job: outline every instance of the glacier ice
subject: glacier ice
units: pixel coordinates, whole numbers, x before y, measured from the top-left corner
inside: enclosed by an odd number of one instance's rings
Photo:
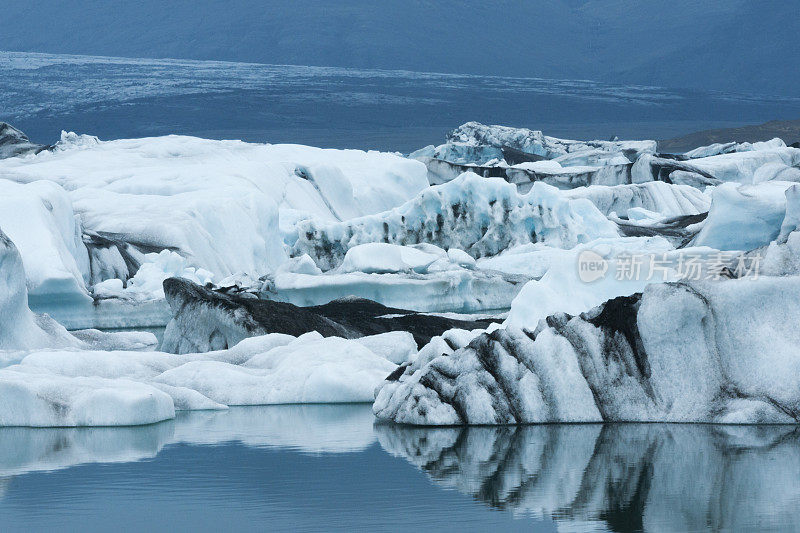
[[[386,356],[397,358],[403,350],[409,352],[409,339],[404,335],[401,350],[386,345],[389,339],[366,339],[350,340],[337,337],[324,338],[315,332],[298,337],[280,334],[249,338],[231,349],[201,354],[180,355],[155,352],[68,350],[31,351],[16,364],[0,369],[0,400],[4,407],[0,415],[0,426],[91,426],[147,424],[174,418],[176,410],[209,410],[224,409],[229,405],[255,405],[293,403],[343,403],[372,401],[375,387],[397,367]]]
[[[36,315],[29,309],[25,273],[21,257],[15,245],[0,228],[0,350],[20,350],[60,346],[79,346],[80,342],[69,334],[63,326],[47,316]]]
[[[639,183],[656,180],[674,183],[689,183],[697,186],[714,185],[724,182],[735,182],[743,184],[750,184],[773,180],[794,181],[800,178],[800,149],[791,147],[769,147],[763,149],[719,154],[684,161],[648,154],[642,155],[632,166],[632,182]]]
[[[674,185],[658,181],[652,181],[647,183],[609,186],[594,186],[577,188],[563,193],[566,198],[585,198],[592,202],[603,214],[608,215],[615,213],[620,216],[628,217],[631,209],[642,208],[659,214],[666,218],[687,215],[692,215],[706,212],[710,209],[711,200],[710,195],[687,185]]]
[[[588,185],[613,185],[631,183],[631,165],[643,154],[655,153],[656,141],[575,141],[546,136],[540,131],[502,126],[488,126],[475,122],[468,122],[448,133],[445,144],[436,147],[429,146],[412,153],[408,157],[426,163],[430,184],[440,184],[452,180],[462,173],[470,171],[485,177],[501,177],[519,186],[524,193],[536,182],[540,181],[562,188],[571,188]]]
[[[650,283],[640,295],[616,298],[578,316],[555,314],[538,324],[530,323],[523,328],[509,327],[484,334],[454,353],[433,358],[422,367],[407,366],[400,375],[392,375],[377,392],[373,408],[377,418],[411,424],[441,425],[555,422],[644,421],[739,423],[797,423],[800,416],[800,397],[796,384],[800,370],[800,338],[796,329],[787,326],[800,309],[795,295],[800,288],[798,278],[761,278],[710,282]]]
[[[776,148],[784,148],[787,146],[781,138],[774,138],[772,140],[752,143],[746,142],[740,143],[736,142],[718,143],[714,143],[710,145],[698,147],[683,154],[687,158],[692,159],[701,158],[728,153],[754,151]]]
[[[21,131],[4,122],[0,122],[0,159],[2,159],[34,153],[34,154],[47,148],[46,146],[32,143],[26,135]]]
[[[299,307],[289,303],[230,295],[198,286],[185,279],[171,278],[163,284],[173,315],[165,330],[162,348],[166,352],[185,353],[224,349],[235,345],[245,338],[272,333],[299,335],[314,331],[326,337],[335,336],[353,339],[395,331],[407,332],[416,341],[425,344],[434,336],[454,327],[471,329],[488,326],[491,322],[487,320],[462,320],[421,314],[403,309],[387,307],[376,302],[357,298],[346,298],[311,307]]]
[[[315,217],[330,221],[384,211],[409,199],[428,185],[423,164],[393,154],[352,150],[330,150],[294,145],[262,145],[233,141],[216,141],[178,136],[110,141],[99,141],[64,133],[56,149],[31,157],[3,159],[0,165],[0,178],[23,184],[43,179],[63,186],[80,221],[82,231],[90,243],[90,260],[78,265],[84,281],[96,283],[113,278],[125,280],[134,275],[143,254],[167,249],[187,257],[189,267],[206,269],[220,279],[243,271],[257,276],[276,269],[285,260],[280,219],[285,214],[289,219]]]
[[[786,213],[787,207],[786,191],[795,185],[788,182],[767,182],[754,185],[741,185],[734,183],[725,183],[715,188],[712,193],[712,201],[708,216],[699,232],[691,242],[697,246],[707,246],[721,250],[749,250],[767,245],[779,236]]]
[[[15,244],[22,258],[27,278],[28,294],[33,299],[49,299],[70,302],[89,301],[85,283],[89,260],[87,250],[82,240],[80,223],[76,219],[68,193],[54,182],[42,180],[27,184],[20,184],[0,178],[0,227]]]
[[[600,237],[618,236],[616,227],[586,199],[568,199],[556,188],[537,182],[527,194],[519,194],[515,186],[497,178],[483,178],[473,173],[465,173],[453,181],[426,189],[410,201],[390,211],[337,223],[321,223],[313,219],[298,224],[298,239],[293,248],[293,255],[309,254],[324,271],[340,265],[349,249],[360,244],[380,242],[406,245],[429,243],[445,249],[458,248],[476,258],[496,254],[507,247],[532,242],[542,242],[565,248]]]
[[[0,412],[0,426],[28,426],[39,427],[62,426],[99,426],[118,425],[122,426],[150,424],[174,417],[174,405],[170,396],[154,387],[144,384],[122,379],[109,380],[97,377],[64,377],[42,372],[20,372],[10,367],[0,370],[0,396],[3,408]]]
[[[470,146],[481,146],[510,147],[526,153],[539,155],[550,159],[567,154],[595,149],[605,152],[621,153],[634,160],[644,153],[655,153],[658,144],[654,141],[579,141],[567,140],[546,136],[540,131],[502,126],[488,126],[475,122],[469,122],[460,126],[448,134],[447,141],[453,143],[463,143]]]

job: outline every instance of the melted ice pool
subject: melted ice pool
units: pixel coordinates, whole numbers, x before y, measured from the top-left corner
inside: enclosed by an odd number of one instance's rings
[[[150,426],[122,428],[48,429],[0,428],[0,518],[3,530],[85,529],[168,530],[417,530],[557,529],[633,531],[640,530],[692,530],[791,529],[800,519],[800,429],[790,426],[734,426],[638,424],[596,425],[549,425],[514,428],[414,428],[375,424],[369,405],[310,405],[236,408],[226,412],[182,413],[176,420]]]

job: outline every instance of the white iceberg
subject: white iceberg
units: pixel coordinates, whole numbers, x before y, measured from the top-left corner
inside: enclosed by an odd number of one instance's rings
[[[791,182],[769,182],[755,185],[741,185],[733,183],[726,183],[715,188],[712,194],[712,201],[708,216],[699,232],[692,241],[695,246],[707,246],[721,250],[751,250],[768,244],[779,236],[787,209],[786,191],[795,185]]]

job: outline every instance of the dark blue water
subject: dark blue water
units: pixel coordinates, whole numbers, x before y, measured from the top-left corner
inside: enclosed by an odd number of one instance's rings
[[[646,530],[788,530],[800,522],[800,432],[794,427],[725,427],[702,425],[551,425],[516,428],[413,428],[374,424],[369,406],[280,406],[236,409],[217,413],[183,413],[174,421],[138,428],[37,429],[0,428],[0,522],[4,531],[52,530],[311,530],[519,530],[552,531],[558,529],[631,531]]]
[[[55,142],[62,129],[97,135],[104,139],[172,134],[187,134],[213,138],[231,138],[259,142],[286,142],[328,147],[411,151],[426,145],[442,143],[446,132],[469,120],[540,129],[551,135],[572,138],[669,138],[704,129],[800,117],[800,98],[755,96],[631,85],[615,85],[579,80],[560,80],[315,67],[283,66],[201,61],[145,60],[0,52],[0,118],[17,126],[38,142]]]

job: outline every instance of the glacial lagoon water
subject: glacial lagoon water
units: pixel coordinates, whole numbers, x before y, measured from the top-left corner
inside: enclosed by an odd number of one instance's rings
[[[792,426],[724,426],[659,424],[551,425],[521,427],[415,428],[375,423],[369,405],[298,405],[239,408],[221,412],[181,413],[175,420],[150,426],[118,428],[0,428],[0,522],[2,531],[68,530],[295,530],[535,530],[621,531],[792,530],[800,523],[800,429]]]

